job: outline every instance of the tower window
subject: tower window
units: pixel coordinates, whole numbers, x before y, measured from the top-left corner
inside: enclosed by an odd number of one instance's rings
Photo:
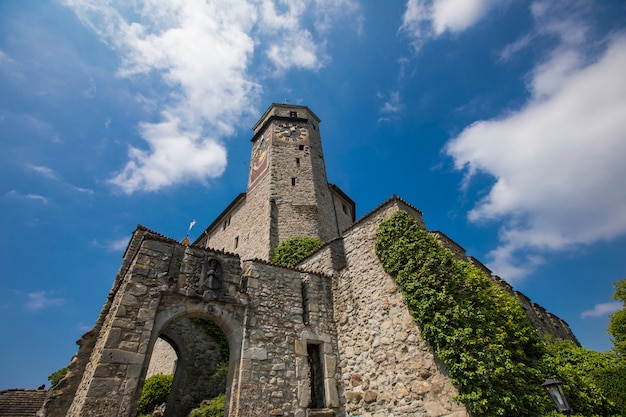
[[[299,150],[302,150],[300,151],[304,150],[304,145],[299,145]]]
[[[290,111],[290,117],[295,118],[297,117],[297,112],[295,111]]]
[[[296,158],[296,167],[300,167],[300,158]]]
[[[291,185],[294,186],[296,185],[296,179],[297,178],[293,177],[291,179]]]
[[[234,248],[236,249],[238,248],[239,238],[237,235],[235,238],[234,244]]]
[[[348,214],[348,209],[346,205],[347,204],[342,204],[342,206],[344,214],[348,215],[346,214]]]

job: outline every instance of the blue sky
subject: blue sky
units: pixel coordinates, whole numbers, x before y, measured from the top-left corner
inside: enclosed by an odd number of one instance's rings
[[[519,290],[568,322],[584,347],[602,351],[612,347],[606,331],[609,313],[620,307],[611,298],[613,282],[626,275],[626,4],[620,0],[408,0],[388,2],[347,0],[188,0],[168,1],[27,0],[18,2],[0,1],[0,272],[0,388],[37,388],[54,371],[68,364],[76,349],[75,341],[93,325],[111,287],[127,242],[137,223],[176,239],[183,239],[192,218],[198,221],[189,236],[194,239],[246,185],[252,125],[273,101],[307,105],[319,116],[329,179],[356,201],[358,218],[395,193],[422,210],[428,229],[442,231]]]

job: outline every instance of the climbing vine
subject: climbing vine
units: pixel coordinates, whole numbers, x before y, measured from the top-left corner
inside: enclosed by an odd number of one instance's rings
[[[545,395],[541,390],[542,376],[538,368],[544,350],[537,333],[527,322],[522,308],[514,297],[494,284],[484,273],[467,262],[455,259],[452,253],[438,244],[436,240],[405,212],[399,211],[382,223],[377,230],[376,253],[386,271],[395,278],[400,287],[409,310],[420,326],[422,334],[446,366],[452,379],[459,391],[457,399],[465,404],[472,415],[489,416],[528,416],[540,414],[546,404]]]

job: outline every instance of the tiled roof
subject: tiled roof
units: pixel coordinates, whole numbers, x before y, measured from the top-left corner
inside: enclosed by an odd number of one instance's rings
[[[0,417],[34,417],[43,404],[47,394],[47,390],[8,389],[8,390],[0,391]]]

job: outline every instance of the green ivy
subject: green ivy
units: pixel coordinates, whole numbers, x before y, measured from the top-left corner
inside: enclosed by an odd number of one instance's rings
[[[376,253],[386,271],[395,278],[401,288],[405,302],[413,316],[420,325],[422,334],[448,369],[451,379],[458,389],[457,400],[464,403],[473,416],[535,416],[543,412],[547,401],[540,385],[543,380],[538,365],[543,353],[543,346],[536,331],[528,324],[523,309],[514,297],[494,284],[484,273],[467,262],[455,259],[452,252],[444,248],[407,213],[400,210],[382,223],[377,230]]]
[[[281,242],[274,251],[274,255],[271,260],[272,262],[286,266],[292,266],[297,264],[300,260],[314,251],[324,243],[320,239],[311,237],[296,237],[291,239]]]

